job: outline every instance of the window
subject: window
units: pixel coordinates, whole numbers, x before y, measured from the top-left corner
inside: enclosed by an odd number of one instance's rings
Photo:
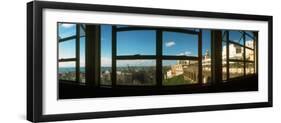
[[[113,32],[112,37],[113,42],[116,41],[115,46],[112,44],[113,55],[116,53],[116,57],[112,55],[113,60],[112,65],[117,67],[113,71],[113,78],[117,86],[123,85],[130,86],[150,86],[154,85],[169,86],[186,85],[203,83],[205,84],[211,81],[211,38],[210,30],[189,29],[157,28],[144,27],[124,26],[113,26],[112,28]],[[162,78],[157,78],[157,76],[162,74]],[[202,48],[202,39],[204,44]],[[199,40],[199,36],[203,37]],[[116,46],[116,51],[113,49]]]
[[[243,77],[255,73],[255,41],[256,39],[254,35],[254,32],[250,31],[222,31],[223,38],[222,47],[222,55],[223,59],[222,64],[222,71],[223,75],[221,79],[226,80],[239,77]]]
[[[175,86],[181,85],[204,84],[210,83],[213,78],[212,67],[212,57],[216,57],[212,50],[211,32],[214,30],[206,29],[165,28],[151,27],[104,25],[96,25],[94,30],[96,30],[98,37],[95,36],[101,44],[93,49],[100,48],[100,63],[95,63],[93,68],[100,68],[97,71],[98,75],[95,84],[102,86]],[[58,76],[59,80],[63,80],[85,84],[86,82],[85,56],[86,48],[86,35],[85,28],[92,25],[64,23],[58,23]],[[255,32],[248,31],[222,30],[222,45],[221,49],[222,53],[222,80],[226,81],[230,79],[242,77],[256,73],[255,42],[256,41]]]
[[[163,44],[162,42],[163,52],[162,71],[163,77],[162,84],[165,86],[178,85],[197,84],[199,81],[198,76],[199,78],[199,74],[198,55],[198,34],[200,34],[196,31],[194,31],[189,30],[185,32],[173,31],[163,31]]]
[[[59,98],[80,97],[98,97],[161,94],[189,93],[206,92],[214,92],[249,90],[257,89],[254,85],[257,85],[257,60],[256,56],[257,50],[256,46],[258,33],[253,31],[230,30],[183,28],[161,27],[97,24],[89,24],[67,23],[59,22],[57,25],[58,32],[57,37],[58,42],[57,63],[57,75],[60,87],[60,92],[68,96]],[[249,82],[250,84],[244,83]]]
[[[58,23],[58,79],[66,81],[71,82],[85,83],[85,26],[81,24],[62,23]]]
[[[147,86],[156,85],[156,30],[147,30],[136,27],[124,26],[116,26],[118,27],[113,27],[116,31],[116,57],[115,61],[116,65],[116,71],[114,71],[116,76],[116,85],[120,86],[124,85],[129,86]]]

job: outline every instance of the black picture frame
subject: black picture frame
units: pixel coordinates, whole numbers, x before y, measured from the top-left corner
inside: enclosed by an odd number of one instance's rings
[[[59,121],[68,120],[90,119],[97,118],[118,117],[129,116],[146,115],[161,114],[178,113],[189,112],[210,111],[217,110],[240,109],[248,108],[269,107],[273,107],[273,97],[272,90],[273,84],[272,80],[273,76],[272,72],[273,58],[273,52],[272,48],[273,38],[273,16],[256,15],[240,14],[226,13],[208,12],[196,11],[176,10],[162,9],[150,8],[130,7],[120,6],[98,5],[88,4],[74,3],[52,2],[38,1],[34,1],[27,3],[27,120],[34,122]],[[43,15],[42,10],[46,8],[53,9],[78,10],[108,12],[131,13],[174,16],[193,17],[215,18],[226,19],[251,20],[262,21],[268,22],[268,101],[264,102],[233,104],[215,105],[182,107],[147,109],[112,111],[101,112],[79,113],[60,114],[54,115],[43,115],[43,98],[42,91],[43,87],[42,82],[42,73],[43,69],[42,64],[42,26],[42,19]]]

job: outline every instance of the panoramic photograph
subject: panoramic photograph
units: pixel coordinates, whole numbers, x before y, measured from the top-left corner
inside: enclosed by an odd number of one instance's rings
[[[168,27],[142,26],[99,24],[91,24],[64,22],[57,22],[57,69],[58,99],[94,98],[101,97],[140,96],[158,95],[179,94],[209,93],[249,91],[258,91],[258,60],[257,56],[258,32],[249,30],[241,30],[211,29]]]

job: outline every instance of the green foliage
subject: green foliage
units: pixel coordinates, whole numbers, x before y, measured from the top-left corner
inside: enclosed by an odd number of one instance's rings
[[[163,84],[164,85],[181,85],[188,84],[192,84],[192,81],[190,80],[185,80],[183,75],[178,75],[180,76],[176,76],[168,79],[164,79]]]

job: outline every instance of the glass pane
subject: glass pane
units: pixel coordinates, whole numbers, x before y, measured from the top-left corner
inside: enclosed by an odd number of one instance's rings
[[[85,35],[85,31],[86,27],[85,24],[81,24],[80,27],[80,37],[86,36]]]
[[[117,55],[155,55],[156,53],[156,32],[154,31],[149,31],[144,30],[140,31],[130,31],[118,32],[117,35]]]
[[[59,28],[58,26],[59,30],[58,28],[59,35],[58,33],[59,39],[61,39],[65,38],[76,35],[76,24],[66,23],[59,23]]]
[[[148,85],[156,85],[156,60],[117,60],[117,69],[116,73],[117,79],[117,85],[129,85],[136,86],[141,85],[139,86]]]
[[[85,37],[80,37],[80,78],[79,79],[81,80],[78,80],[82,83],[85,83]]]
[[[76,79],[76,75],[75,62],[59,62],[58,77],[59,80],[66,80],[75,81]]]
[[[227,46],[225,41],[222,41],[222,80],[227,80]]]
[[[243,36],[243,32],[239,31],[229,31],[229,40],[233,42],[240,43],[238,44],[244,45]]]
[[[254,61],[254,55],[255,57],[254,53],[254,50],[248,49],[246,47],[246,60],[249,61]]]
[[[185,60],[163,60],[163,66],[162,70],[163,74],[163,83],[161,84],[169,86],[170,85],[181,85],[190,84],[194,84],[198,83],[198,63],[197,61]]]
[[[205,84],[211,81],[211,35],[210,30],[202,30],[202,57],[203,55],[202,60],[202,82]]]
[[[101,58],[101,71],[100,79],[101,85],[111,85],[112,83],[111,79],[112,65],[112,51],[111,53],[112,47],[112,26],[108,25],[101,25]]]
[[[253,74],[255,73],[255,64],[253,63],[246,63],[246,75]]]
[[[231,43],[229,43],[229,59],[234,59],[243,60],[244,58],[244,53],[243,55],[244,51],[244,48],[238,45]]]
[[[240,77],[244,76],[244,63],[242,62],[229,62],[229,77],[232,78]]]
[[[198,56],[198,36],[196,35],[182,33],[174,32],[163,32],[163,55],[181,56]]]
[[[65,41],[59,43],[59,59],[74,58],[76,57],[76,41],[77,40],[74,39]]]
[[[251,32],[247,31],[245,37],[245,43],[246,47],[248,47],[254,49],[254,36],[253,32]]]
[[[223,30],[222,33],[222,39],[223,41],[227,41],[228,40],[227,37],[227,31]]]
[[[228,62],[224,61],[222,63],[222,80],[225,80],[223,81],[227,80],[227,63]]]
[[[226,60],[227,58],[227,47],[226,42],[223,41],[222,44],[222,60]]]

